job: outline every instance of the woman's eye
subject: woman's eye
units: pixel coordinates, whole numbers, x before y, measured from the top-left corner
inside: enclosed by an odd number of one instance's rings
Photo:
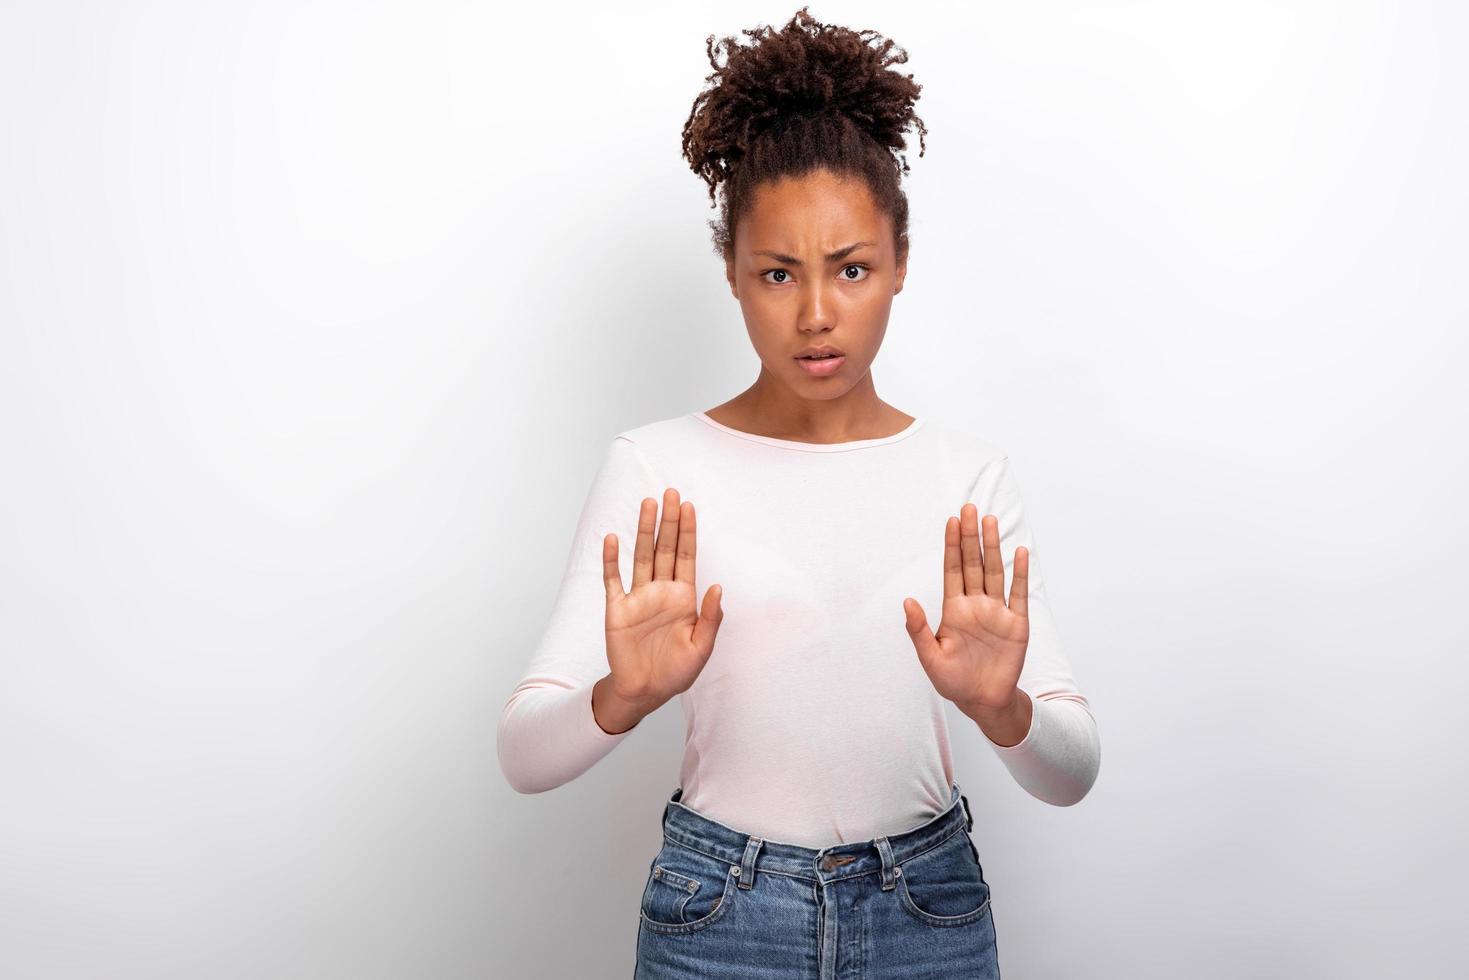
[[[841,278],[848,282],[862,282],[870,272],[865,266],[858,264],[847,265],[842,271]],[[783,269],[770,269],[761,274],[762,278],[772,276],[777,278],[764,280],[776,284],[782,284],[789,280],[789,273]],[[851,275],[852,270],[857,270],[858,275]]]

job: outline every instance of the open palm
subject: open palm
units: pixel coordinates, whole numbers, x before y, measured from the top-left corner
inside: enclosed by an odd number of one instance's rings
[[[657,522],[658,504],[650,496],[641,502],[634,554],[632,590],[624,593],[618,561],[618,538],[611,533],[603,541],[604,583],[606,587],[606,648],[613,692],[625,701],[651,711],[692,685],[711,655],[722,614],[720,585],[711,586],[704,596],[702,616],[696,607],[695,569],[696,553],[696,516],[692,502],[680,502],[678,491],[669,487],[664,493],[662,522]]]
[[[905,599],[906,625],[922,665],[938,693],[955,703],[981,709],[1005,709],[1012,701],[1024,662],[1029,636],[1027,607],[1028,548],[1016,548],[1009,603],[1004,598],[1004,572],[997,517],[986,514],[981,523],[974,503],[965,503],[958,518],[950,517],[946,524],[943,569],[944,592],[941,621],[936,633],[930,632],[922,606],[915,599]]]

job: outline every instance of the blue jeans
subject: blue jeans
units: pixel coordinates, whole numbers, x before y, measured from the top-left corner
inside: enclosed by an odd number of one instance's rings
[[[743,980],[920,980],[924,978],[999,980],[997,949],[989,889],[969,831],[973,828],[967,800],[953,783],[949,808],[923,825],[896,835],[814,849],[760,838],[723,825],[678,802],[683,789],[676,790],[664,808],[662,846],[652,862],[641,900],[635,979],[739,977]]]

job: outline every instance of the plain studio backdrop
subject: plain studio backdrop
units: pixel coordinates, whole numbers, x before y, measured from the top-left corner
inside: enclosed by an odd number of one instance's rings
[[[682,749],[682,717],[671,702],[582,778],[540,795],[513,792],[496,762],[495,724],[547,621],[576,517],[602,451],[616,431],[720,403],[752,382],[758,364],[709,242],[707,190],[680,158],[680,129],[708,71],[704,38],[788,20],[797,4],[680,2],[635,7],[410,3],[9,3],[0,18],[0,461],[0,788],[0,977],[9,978],[616,978],[632,974],[640,895]],[[1464,946],[1466,422],[1466,8],[1447,3],[1088,3],[815,3],[818,19],[882,32],[909,50],[930,138],[905,183],[913,206],[911,268],[873,372],[883,399],[1000,444],[1016,463],[1069,658],[1100,723],[1103,765],[1089,797],[1066,809],[1030,798],[956,712],[956,775],[970,796],[1007,978],[1450,977],[1463,968]]]

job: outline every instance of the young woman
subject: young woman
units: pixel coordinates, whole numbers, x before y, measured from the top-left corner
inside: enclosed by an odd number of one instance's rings
[[[1013,468],[1003,450],[965,432],[906,414],[877,397],[871,371],[908,258],[903,131],[912,123],[920,86],[888,66],[908,59],[889,39],[816,22],[803,7],[782,30],[751,30],[752,45],[708,39],[712,73],[684,128],[684,152],[695,172],[725,192],[713,239],[762,367],[753,385],[724,404],[621,432],[611,440],[576,526],[570,558],[546,633],[498,725],[499,761],[516,790],[541,793],[577,777],[636,731],[640,720],[677,696],[687,723],[679,785],[664,805],[662,846],[651,862],[640,905],[637,977],[998,977],[997,946],[990,892],[971,836],[972,814],[953,776],[945,700],[971,721],[958,737],[985,739],[1018,783],[1038,799],[1064,807],[1085,797],[1099,770],[1099,734],[1055,632]],[[622,541],[633,541],[630,592],[624,589]],[[712,583],[699,600],[696,573]]]

